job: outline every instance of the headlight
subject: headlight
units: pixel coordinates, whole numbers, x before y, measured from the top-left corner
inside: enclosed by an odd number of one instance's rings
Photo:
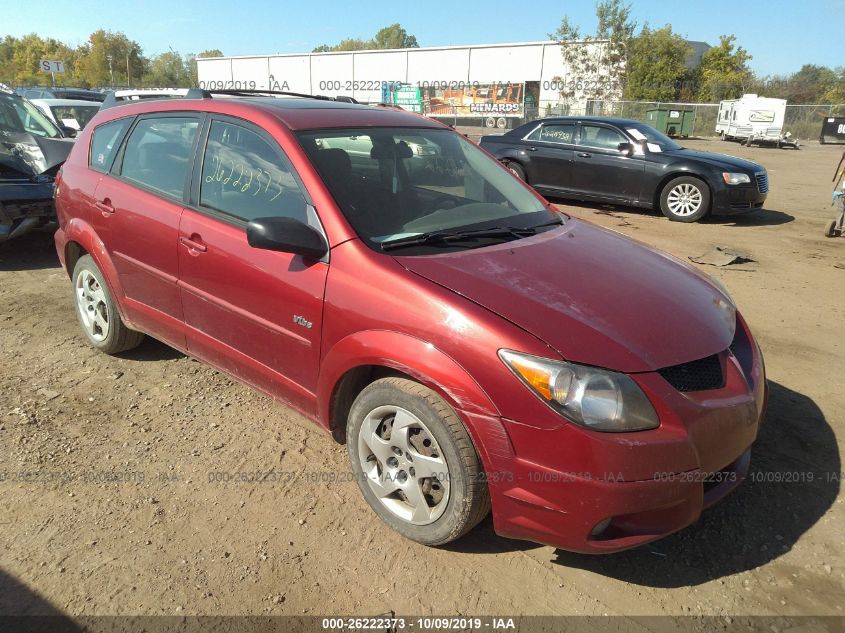
[[[573,422],[593,430],[607,432],[625,432],[652,429],[660,426],[657,414],[647,397],[633,380],[624,374],[566,362],[551,360],[503,349],[499,351],[499,356],[512,371],[536,394],[559,413]]]
[[[726,299],[719,298],[714,301],[716,307],[728,328],[731,333],[731,340],[734,336],[736,331],[736,309],[735,304],[727,288],[722,281],[714,276],[708,276],[711,283],[715,286],[725,295]]]
[[[750,176],[744,173],[737,173],[723,172],[722,175],[725,183],[729,185],[734,185],[747,183],[751,182]]]

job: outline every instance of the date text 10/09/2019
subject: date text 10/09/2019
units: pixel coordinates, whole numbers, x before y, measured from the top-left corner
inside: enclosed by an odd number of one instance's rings
[[[457,80],[424,80],[412,82],[406,82],[395,80],[342,80],[336,79],[317,81],[317,91],[379,91],[401,87],[440,90],[478,90],[497,89],[533,82],[507,81],[492,81],[488,82]],[[204,80],[198,82],[198,88],[208,90],[248,90],[293,91],[290,81],[276,79],[271,75],[267,83],[254,80]],[[573,90],[578,91],[602,88],[608,90],[614,90],[622,86],[617,81],[576,78],[554,79],[536,82],[543,91],[562,91]]]
[[[372,617],[328,617],[322,619],[322,630],[381,630],[397,631],[412,629],[424,631],[456,631],[479,630],[497,631],[516,630],[516,625],[513,618],[505,617],[441,617],[436,616],[420,617],[405,617],[384,615]]]

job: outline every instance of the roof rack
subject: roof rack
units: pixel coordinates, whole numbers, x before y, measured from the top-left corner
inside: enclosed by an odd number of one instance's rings
[[[272,95],[295,97],[358,104],[358,101],[351,97],[343,95],[339,95],[335,97],[324,95],[315,95],[297,92],[256,89],[212,89],[190,88],[184,98],[195,99],[213,98],[214,94],[234,96],[249,96]]]
[[[216,94],[242,97],[268,95],[285,96],[357,104],[360,102],[351,97],[343,95],[332,97],[325,95],[316,95],[287,91],[281,91],[257,89],[213,89],[191,88],[181,97],[163,95],[159,98],[210,99]],[[100,109],[110,108],[114,106],[133,102],[116,99],[115,91],[108,91]]]

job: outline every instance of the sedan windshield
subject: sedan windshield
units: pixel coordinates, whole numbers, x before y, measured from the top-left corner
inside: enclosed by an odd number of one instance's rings
[[[62,137],[61,133],[52,122],[32,104],[20,97],[0,95],[0,132],[15,133],[31,133],[38,136],[51,138]]]
[[[301,132],[299,139],[335,200],[359,236],[373,248],[388,250],[408,247],[407,255],[428,252],[433,248],[469,248],[530,235],[533,228],[561,222],[544,203],[515,178],[473,144],[451,130],[402,128],[368,128],[364,129],[333,129]]]
[[[644,140],[651,146],[656,146],[661,151],[668,151],[682,149],[684,148],[667,136],[648,125],[640,123],[632,123],[625,125],[626,131],[637,140]],[[655,148],[650,148],[653,152]]]

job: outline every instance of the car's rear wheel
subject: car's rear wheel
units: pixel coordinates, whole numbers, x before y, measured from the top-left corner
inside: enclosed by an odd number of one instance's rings
[[[405,378],[389,377],[372,382],[358,396],[351,407],[347,428],[347,447],[353,471],[366,500],[379,517],[403,536],[426,545],[441,545],[461,537],[486,516],[490,508],[489,495],[481,463],[466,429],[452,408],[431,389]]]
[[[114,354],[131,349],[140,344],[144,337],[142,333],[129,329],[122,321],[114,301],[104,280],[103,274],[89,255],[83,255],[77,262],[72,273],[74,302],[79,322],[90,344],[104,353]]]
[[[511,161],[505,161],[504,164],[512,174],[524,181],[526,181],[526,176],[524,168],[518,163]]]
[[[687,176],[682,176],[672,180],[665,185],[660,196],[660,207],[663,214],[672,221],[687,222],[695,222],[706,216],[710,209],[710,193],[706,184],[698,178]]]

